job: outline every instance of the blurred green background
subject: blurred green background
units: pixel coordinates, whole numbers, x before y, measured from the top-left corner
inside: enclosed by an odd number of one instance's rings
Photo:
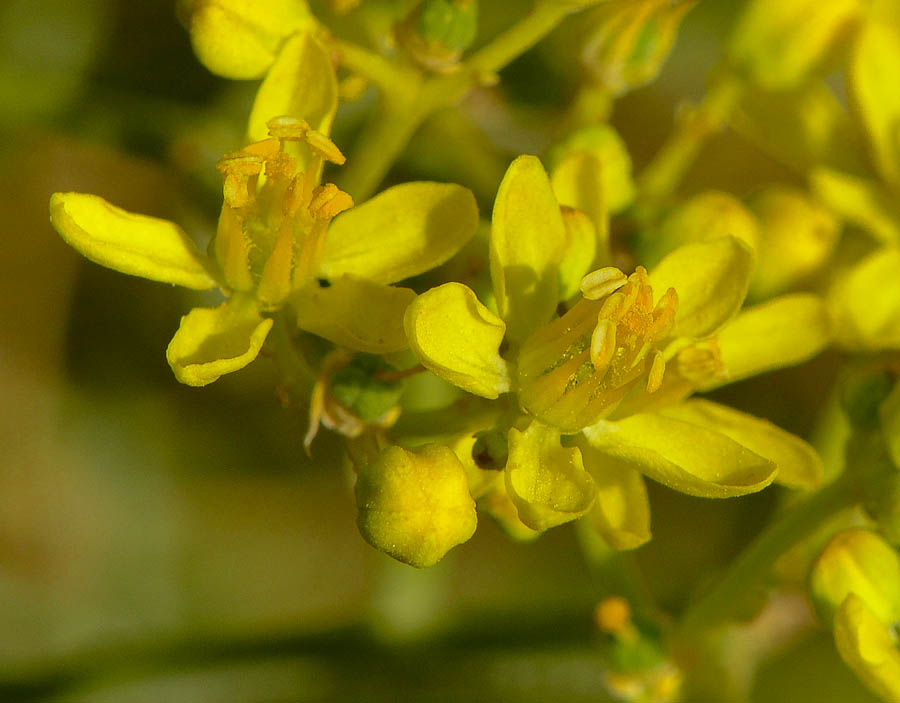
[[[222,153],[238,147],[256,84],[217,80],[197,63],[170,0],[2,0],[0,9],[0,207],[5,255],[0,260],[0,380],[0,700],[153,701],[390,700],[603,700],[602,675],[590,613],[609,587],[584,563],[572,526],[553,530],[531,545],[515,544],[484,518],[475,537],[430,571],[420,572],[395,563],[366,545],[356,531],[351,477],[335,438],[320,434],[309,459],[302,450],[305,416],[277,401],[275,369],[264,360],[201,391],[181,386],[172,377],[163,353],[180,317],[203,296],[109,272],[78,257],[48,226],[47,203],[51,191],[94,192],[127,209],[177,220],[203,244],[213,231],[221,192],[213,164]],[[462,106],[472,124],[483,126],[493,152],[480,164],[465,149],[429,150],[428,126],[391,178],[449,178],[474,188],[486,215],[500,174],[515,152],[541,152],[553,136],[554,111],[571,96],[574,78],[557,57],[569,30],[565,27],[503,72],[501,87],[476,93]],[[674,612],[745,545],[784,497],[775,491],[727,502],[703,501],[652,487],[654,541],[636,554],[657,599]],[[699,97],[733,13],[734,2],[705,1],[689,14],[663,78],[618,102],[613,116],[639,168],[661,144],[682,99]],[[781,595],[783,635],[776,656],[764,663],[755,690],[756,701],[868,701],[812,620],[800,595]],[[836,364],[828,357],[731,388],[720,398],[808,435]],[[762,183],[795,180],[792,174],[730,134],[711,140],[685,191],[712,186],[744,196]],[[482,39],[523,12],[527,2],[485,3]],[[341,147],[372,97],[342,109],[335,132]]]

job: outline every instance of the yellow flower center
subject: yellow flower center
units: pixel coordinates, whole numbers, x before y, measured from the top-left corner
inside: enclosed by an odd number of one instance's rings
[[[338,148],[325,136],[311,129],[306,122],[288,117],[277,117],[268,122],[270,138],[249,145],[222,158],[216,166],[223,176],[224,203],[215,240],[215,255],[229,285],[233,290],[255,290],[257,298],[265,308],[277,308],[291,291],[314,276],[318,270],[328,225],[334,216],[353,205],[351,197],[332,184],[318,185],[319,175],[325,160],[340,164],[346,161]],[[311,155],[305,172],[299,170],[297,157],[290,152],[299,150],[290,143],[304,143]]]
[[[629,277],[612,267],[588,274],[582,283],[584,298],[563,316],[547,325],[526,341],[519,355],[519,400],[524,409],[542,421],[567,431],[576,431],[597,421],[613,409],[629,390],[643,379],[647,391],[652,393],[660,387],[665,371],[665,361],[659,346],[668,336],[673,326],[677,307],[677,294],[671,287],[655,305],[646,270],[641,266]]]

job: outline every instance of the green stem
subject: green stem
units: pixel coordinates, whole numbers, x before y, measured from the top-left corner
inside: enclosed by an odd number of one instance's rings
[[[400,69],[384,59],[351,44],[338,43],[345,65],[376,83],[382,89],[382,101],[359,137],[340,179],[340,185],[360,203],[371,196],[408,143],[417,128],[434,112],[457,102],[474,87],[485,82],[498,71],[532,46],[555,27],[571,10],[551,3],[538,2],[530,12],[512,27],[475,53],[452,74],[422,79],[420,74]]]
[[[656,208],[673,193],[696,158],[706,139],[721,128],[735,108],[742,92],[742,84],[734,75],[726,72],[719,75],[711,84],[702,102],[679,117],[675,130],[638,179],[640,216],[651,217]]]
[[[744,597],[755,590],[779,557],[791,548],[815,532],[825,521],[844,509],[860,501],[864,471],[851,469],[835,481],[807,499],[804,503],[791,508],[778,520],[772,524],[751,544],[731,566],[724,578],[703,597],[692,605],[683,616],[681,627],[683,633],[693,635],[710,629],[725,620],[738,609]]]

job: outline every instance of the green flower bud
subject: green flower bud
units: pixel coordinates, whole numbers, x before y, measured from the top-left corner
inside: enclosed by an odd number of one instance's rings
[[[628,3],[610,3],[593,11],[587,21],[594,27],[583,47],[581,56],[583,64],[599,83],[615,95],[619,95],[655,79],[671,50],[680,22],[687,12],[695,4],[694,0],[642,0]]]
[[[398,39],[414,59],[424,67],[435,72],[442,73],[452,70],[464,51],[471,45],[477,35],[478,19],[478,0],[424,0],[410,14],[398,29]]]
[[[403,390],[403,385],[400,381],[385,374],[390,374],[395,370],[376,355],[359,354],[349,363],[336,372],[330,382],[331,392],[337,402],[351,410],[361,419],[367,421],[376,421],[382,418],[396,405]]]
[[[420,568],[434,565],[453,547],[470,539],[476,528],[477,519],[474,501],[469,494],[466,471],[452,450],[442,445],[430,444],[411,451],[395,446],[388,447],[380,452],[374,460],[359,469],[356,487],[359,530],[368,543],[402,562]]]
[[[729,57],[733,66],[759,86],[769,90],[788,90],[799,85],[819,66],[842,33],[860,13],[863,0],[749,0],[737,23],[730,42]]]
[[[770,187],[751,198],[750,207],[759,220],[760,243],[758,249],[757,268],[750,286],[750,295],[757,299],[764,299],[786,291],[814,272],[828,259],[835,247],[839,232],[839,223],[830,212],[810,199],[801,191],[785,187]]]
[[[830,626],[837,610],[850,594],[858,596],[883,624],[890,625],[900,620],[900,558],[895,550],[874,532],[863,529],[851,529],[839,533],[832,538],[814,565],[810,579],[810,592],[815,606],[823,622]]]

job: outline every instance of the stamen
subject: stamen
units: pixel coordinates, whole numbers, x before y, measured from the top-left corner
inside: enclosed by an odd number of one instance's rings
[[[602,319],[607,319],[613,321],[618,321],[624,313],[624,305],[626,297],[623,292],[618,292],[609,296],[604,302],[599,313],[598,317]]]
[[[342,191],[335,184],[329,183],[325,185],[317,187],[314,191],[309,206],[309,211],[311,215],[317,219],[331,219],[341,212],[350,208],[353,206],[353,201],[350,195]]]
[[[626,284],[628,279],[622,271],[614,267],[605,267],[592,272],[583,277],[580,286],[582,294],[586,299],[593,300],[598,300],[614,292]]]
[[[311,129],[310,125],[305,121],[289,116],[279,116],[271,119],[266,123],[270,136],[279,140],[292,141],[305,141],[308,133]]]
[[[305,140],[312,150],[320,154],[327,160],[339,165],[346,163],[346,158],[336,145],[326,136],[314,130],[309,130],[305,136]]]
[[[597,325],[592,334],[591,343],[590,355],[593,366],[598,370],[608,366],[614,355],[616,348],[616,326],[614,322],[608,319],[599,319]]]
[[[651,365],[647,380],[646,389],[648,393],[653,393],[660,388],[664,377],[666,363],[664,356],[661,351],[656,350]]]

